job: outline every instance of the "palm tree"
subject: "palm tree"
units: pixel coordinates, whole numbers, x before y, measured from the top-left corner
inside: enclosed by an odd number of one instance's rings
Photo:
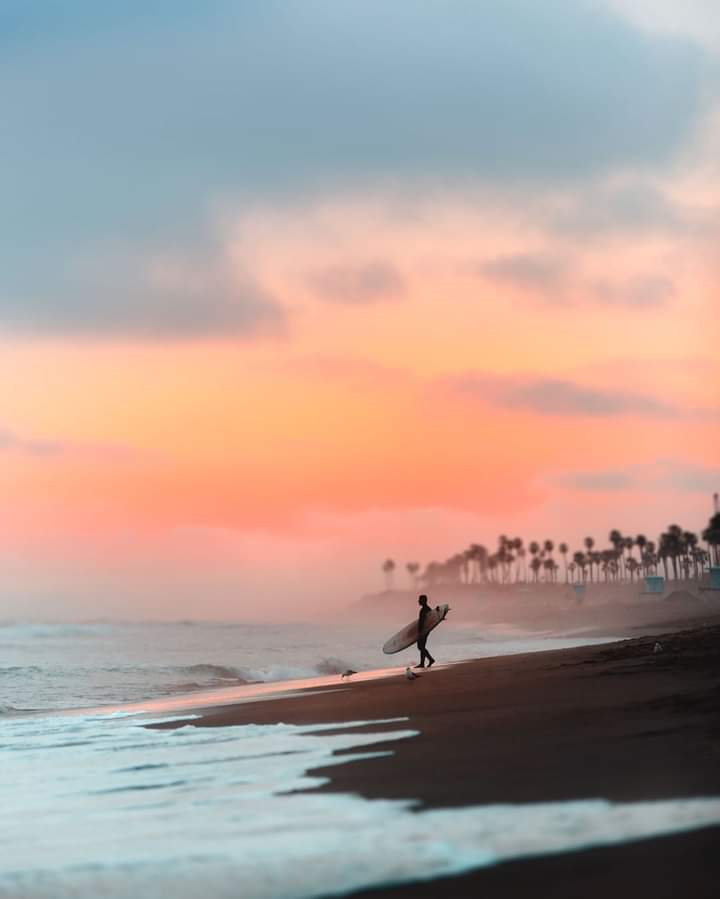
[[[473,553],[472,549],[468,548],[462,554],[462,564],[463,578],[464,582],[469,584],[472,579],[472,567]]]
[[[592,554],[592,550],[594,546],[594,539],[591,537],[586,537],[584,540],[584,544],[588,552],[588,556],[590,575],[590,581],[593,581]]]
[[[600,553],[599,553],[602,570],[606,583],[608,580],[609,566],[613,558],[613,550],[604,550]]]
[[[388,558],[382,565],[382,571],[384,572],[386,579],[386,589],[391,591],[393,584],[393,574],[396,566],[394,561]]]
[[[537,580],[536,571],[537,570],[533,567],[533,563],[540,549],[539,544],[535,541],[531,541],[528,547],[530,553],[532,558],[531,561],[530,566],[535,575],[534,579]]]
[[[581,573],[582,580],[585,581],[585,569],[587,562],[586,557],[584,553],[580,551],[576,551],[573,555],[573,563],[577,566]]]
[[[615,580],[622,579],[623,561],[622,549],[611,550],[612,562],[611,569],[615,578]]]
[[[568,547],[567,543],[561,542],[558,547],[558,549],[564,560],[565,574],[565,582],[568,583],[568,564],[567,559]]]
[[[435,561],[431,561],[426,567],[424,572],[420,579],[423,582],[429,587],[434,586],[440,579],[442,565]]]
[[[462,573],[465,562],[463,554],[457,554],[445,561],[444,569],[447,580],[451,583],[457,583],[462,581]]]
[[[417,562],[407,562],[406,565],[406,569],[408,573],[410,580],[411,586],[413,587],[417,586],[417,578],[420,567],[420,564]]]
[[[547,553],[548,556],[553,563],[553,566],[546,566],[546,570],[550,571],[551,573],[554,572],[554,561],[552,558],[552,553],[554,549],[554,542],[549,539],[545,539],[543,546],[543,554]]]
[[[478,565],[479,575],[481,579],[487,580],[488,554],[488,550],[482,545],[476,545],[476,560]]]
[[[652,568],[653,573],[657,572],[658,557],[656,554],[656,545],[654,541],[647,541],[646,546],[646,552],[649,563],[649,567]]]
[[[548,579],[552,582],[554,578],[554,571],[555,565],[554,560],[550,557],[543,560],[543,567],[548,574]]]
[[[694,576],[697,580],[698,575],[697,564],[697,560],[695,557],[695,550],[699,539],[695,533],[688,531],[683,531],[683,545],[685,554],[687,561],[688,577],[689,579],[689,568],[692,563],[694,570]]]
[[[467,554],[470,565],[469,572],[470,570],[470,582],[473,583],[477,581],[479,574],[478,570],[479,566],[479,550],[480,548],[478,544],[472,543],[467,550]]]
[[[630,576],[631,583],[635,582],[634,581],[634,577],[635,573],[640,567],[640,563],[632,556],[626,563]]]
[[[639,550],[640,560],[642,562],[643,557],[647,543],[647,538],[642,534],[638,534],[635,539],[635,543],[638,547]]]
[[[530,565],[530,567],[533,573],[533,579],[537,584],[539,570],[543,563],[541,559],[537,555],[533,555]]]
[[[661,535],[659,541],[658,554],[657,552],[658,559],[662,562],[663,566],[665,579],[669,581],[667,562],[670,554],[663,539],[665,535]]]
[[[516,537],[512,542],[512,547],[515,552],[515,556],[518,562],[516,569],[516,573],[515,580],[516,582],[520,580],[520,572],[521,566],[524,562],[525,552],[522,538]]]
[[[661,535],[661,544],[664,540],[667,555],[671,558],[673,569],[674,579],[678,580],[678,558],[682,553],[682,529],[676,524],[671,524],[665,534]]]
[[[634,537],[628,536],[624,538],[624,546],[627,551],[628,557],[628,561],[632,555],[632,549],[635,543]]]
[[[697,547],[693,552],[693,558],[699,568],[699,578],[703,578],[705,566],[708,563],[710,558],[709,553],[700,547]]]
[[[609,541],[616,550],[623,543],[624,539],[620,531],[616,529],[610,530],[610,532],[608,537]]]
[[[720,513],[716,512],[710,519],[707,527],[702,531],[702,539],[708,544],[708,551],[715,565],[720,564]]]
[[[489,577],[490,581],[495,581],[495,571],[498,565],[498,558],[497,554],[490,554],[487,559],[487,565],[489,572]]]

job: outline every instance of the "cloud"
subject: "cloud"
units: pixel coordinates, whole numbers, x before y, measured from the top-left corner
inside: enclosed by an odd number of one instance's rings
[[[580,471],[555,477],[554,483],[574,489],[589,491],[617,491],[632,488],[635,484],[635,480],[631,473],[625,470],[614,470],[591,471]]]
[[[549,297],[561,295],[564,291],[568,276],[568,264],[562,259],[550,255],[525,253],[519,253],[500,256],[482,263],[478,267],[479,274],[486,279],[521,289],[531,289]]]
[[[0,329],[19,334],[49,334],[111,339],[183,340],[216,337],[250,337],[283,332],[286,315],[281,305],[245,274],[232,271],[224,260],[214,259],[200,263],[184,261],[170,257],[147,261],[141,258],[123,257],[107,260],[96,260],[74,269],[68,263],[53,285],[37,295],[0,296]]]
[[[476,270],[481,277],[494,283],[505,285],[541,298],[548,304],[590,301],[605,305],[622,306],[629,308],[656,307],[664,305],[675,293],[675,284],[671,278],[658,274],[637,274],[622,278],[588,278],[581,274],[582,259],[574,256],[548,252],[518,253],[499,256],[480,263]]]
[[[308,274],[307,281],[312,290],[322,298],[337,303],[353,305],[364,305],[382,300],[393,299],[405,291],[405,282],[399,271],[390,263],[377,260],[358,265],[333,265]]]
[[[589,292],[598,302],[609,305],[620,305],[630,307],[657,307],[663,305],[675,295],[675,285],[671,279],[661,276],[636,276],[623,282],[604,280],[597,281],[589,285]]]
[[[0,426],[0,452],[10,452],[32,457],[44,458],[70,455],[101,459],[105,462],[126,462],[136,460],[147,455],[147,451],[124,445],[105,443],[76,442],[64,440],[30,437],[22,435],[11,429]]]
[[[674,418],[680,416],[680,411],[656,398],[628,391],[610,390],[583,385],[570,380],[548,378],[500,376],[474,373],[457,379],[453,382],[455,390],[502,408],[526,410],[541,415],[574,417],[578,416],[601,417],[611,417],[627,415],[655,418]]]
[[[717,13],[716,0],[683,0],[682,4],[674,0],[599,0],[604,4],[616,9],[619,15],[651,32],[659,32],[674,35],[684,35],[716,51],[720,51],[720,18]]]
[[[240,206],[244,212],[303,199],[389,190],[406,196],[461,195],[485,185],[526,198],[542,187],[551,195],[622,172],[663,170],[686,148],[716,91],[712,59],[685,39],[645,33],[599,5],[563,0],[431,0],[418,4],[370,0],[351,4],[311,0],[239,4],[228,0],[202,5],[180,0],[118,7],[81,0],[61,12],[18,0],[3,3],[2,155],[0,171],[0,328],[27,333],[73,333],[168,338],[229,333],[244,336],[281,330],[283,315],[278,303],[249,278],[203,290],[150,291],[141,279],[112,276],[87,286],[66,278],[67,260],[95,245],[129,238],[143,247],[159,239],[189,248],[204,238],[197,223],[218,206]],[[557,211],[557,229],[606,229],[618,221],[669,220],[676,214],[662,197],[621,192],[600,211],[592,205]],[[382,292],[376,279],[325,272],[326,294],[341,302],[369,302]]]
[[[23,437],[5,427],[0,427],[0,452],[9,451],[34,456],[42,457],[56,455],[64,452],[66,445],[59,441]]]
[[[558,473],[547,478],[552,483],[561,487],[586,491],[613,491],[634,490],[651,491],[660,490],[684,493],[702,493],[707,494],[720,489],[720,468],[670,458],[618,468]]]
[[[129,232],[148,237],[160,229],[187,234],[188,220],[208,199],[236,195],[245,203],[308,192],[326,194],[374,183],[410,186],[429,182],[463,191],[470,180],[488,183],[567,183],[623,168],[663,166],[685,146],[712,95],[714,71],[701,49],[683,39],[645,33],[599,6],[567,0],[428,0],[422,3],[388,3],[384,0],[239,3],[228,0],[202,5],[183,2],[117,6],[81,0],[59,13],[21,0],[3,3],[3,77],[0,92],[3,115],[3,165],[0,175],[4,225],[0,240],[9,255],[63,250],[76,240]]]
[[[683,204],[667,196],[665,192],[654,185],[635,180],[619,183],[599,184],[577,192],[570,198],[546,211],[544,219],[546,226],[562,235],[581,239],[591,236],[628,231],[633,233],[668,232],[672,234],[701,231],[714,223],[706,212]]]

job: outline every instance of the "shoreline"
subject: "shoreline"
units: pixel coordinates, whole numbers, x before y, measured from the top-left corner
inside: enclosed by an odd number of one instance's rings
[[[218,727],[241,724],[337,724],[342,733],[342,722],[408,718],[407,726],[420,732],[413,740],[375,745],[390,754],[308,772],[327,779],[318,791],[358,794],[368,799],[415,800],[419,809],[599,798],[622,803],[720,795],[720,617],[687,629],[592,646],[470,661],[424,672],[420,681],[408,682],[400,676],[355,683],[342,692],[304,693],[301,701],[282,699],[202,710],[195,727]],[[407,896],[537,896],[539,876],[552,879],[544,895],[606,899],[610,888],[620,896],[634,895],[710,897],[720,876],[720,859],[709,848],[720,840],[720,826],[683,834],[501,864],[443,880],[367,890],[356,895],[376,899]],[[182,726],[178,721],[151,725],[162,729]],[[662,652],[652,652],[655,642],[663,644]]]
[[[698,627],[708,620],[720,619],[720,605],[713,602],[705,605],[679,601],[666,604],[638,605],[623,607],[605,606],[565,609],[557,620],[545,610],[534,623],[525,622],[518,631],[517,640],[508,637],[493,640],[493,630],[502,620],[479,621],[471,618],[466,621],[469,631],[486,629],[494,648],[491,653],[439,661],[442,666],[492,658],[504,658],[534,652],[564,651],[565,647],[545,648],[539,645],[542,641],[571,644],[569,648],[619,642],[640,635],[658,635],[674,630]],[[129,713],[175,714],[184,711],[205,714],[216,708],[260,701],[275,701],[283,698],[294,699],[317,690],[344,690],[351,683],[342,681],[339,673],[311,675],[287,679],[244,682],[233,685],[204,687],[187,692],[169,693],[144,699],[98,705],[73,706],[59,709],[18,709],[17,714],[56,714],[67,715]],[[395,676],[402,671],[409,660],[405,658],[402,663],[362,669],[353,676],[353,683]],[[539,644],[531,650],[500,651],[504,642],[509,647],[519,641]],[[394,656],[384,657],[389,662]]]

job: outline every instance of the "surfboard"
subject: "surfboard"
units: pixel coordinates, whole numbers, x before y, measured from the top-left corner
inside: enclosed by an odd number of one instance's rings
[[[388,639],[383,646],[383,653],[388,654],[394,654],[416,643],[420,635],[418,631],[418,620],[416,619]],[[430,610],[425,620],[423,630],[423,635],[427,634],[444,620],[449,610],[449,604],[442,604]]]

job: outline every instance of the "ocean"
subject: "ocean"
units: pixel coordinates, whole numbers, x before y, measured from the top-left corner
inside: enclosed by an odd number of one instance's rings
[[[0,622],[0,714],[20,710],[52,710],[115,705],[259,682],[275,682],[338,674],[350,668],[358,671],[415,664],[418,656],[414,648],[390,657],[382,654],[381,645],[395,628],[385,623],[378,625],[333,622],[273,624],[218,622],[144,622],[40,623]],[[530,633],[503,624],[485,627],[449,619],[432,633],[429,644],[440,662],[544,649],[561,648],[595,640]]]
[[[387,634],[338,624],[263,625],[198,623],[133,623],[43,624],[9,623],[0,627],[0,797],[0,898],[5,899],[163,899],[170,894],[178,899],[308,899],[386,884],[440,877],[507,860],[671,833],[720,822],[720,802],[714,798],[616,804],[595,797],[567,802],[419,810],[415,801],[368,800],[357,794],[312,792],[326,780],[313,770],[393,753],[392,746],[420,735],[405,718],[304,726],[285,724],[195,728],[193,702],[224,701],[258,681],[278,683],[307,676],[343,688],[338,671],[388,665],[378,646]],[[588,640],[527,634],[502,626],[480,634],[475,625],[446,624],[433,636],[433,654],[446,660],[574,645]],[[157,730],[145,726],[170,714],[180,723],[176,730]],[[415,661],[414,652],[391,659],[400,667]],[[172,713],[184,695],[185,711]]]

